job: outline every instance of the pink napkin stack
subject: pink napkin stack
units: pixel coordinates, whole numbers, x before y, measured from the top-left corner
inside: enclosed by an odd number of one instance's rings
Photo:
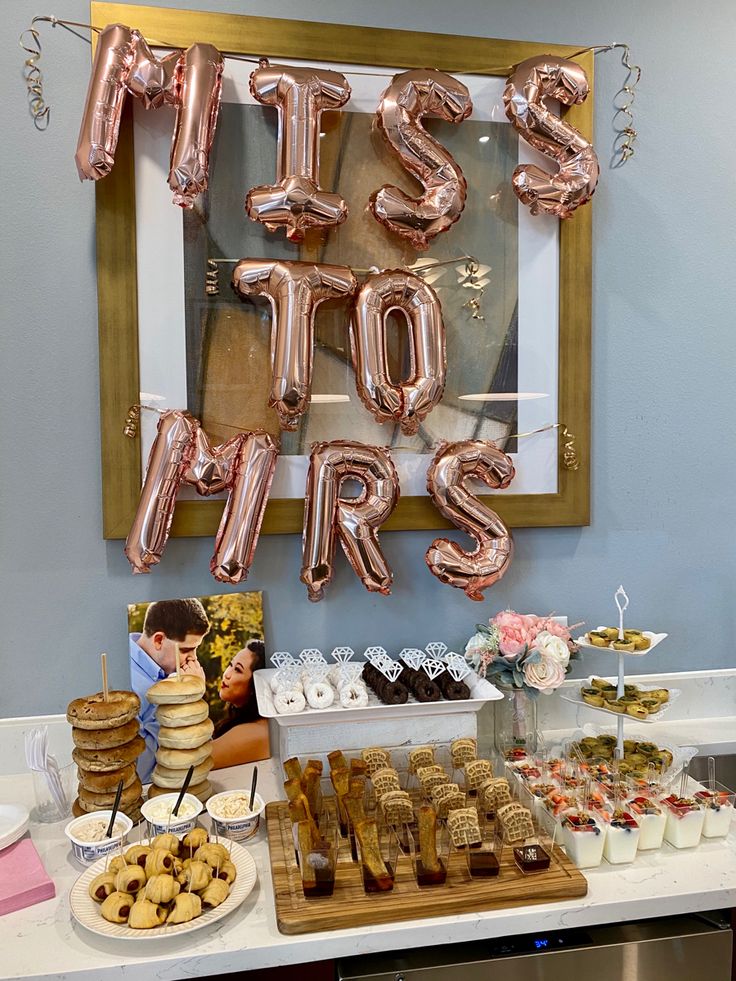
[[[55,887],[53,882],[48,876],[42,864],[36,848],[30,838],[24,838],[0,852],[0,916],[27,907],[55,896]]]

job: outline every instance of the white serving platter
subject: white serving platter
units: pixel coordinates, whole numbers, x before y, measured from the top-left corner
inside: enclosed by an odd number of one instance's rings
[[[321,710],[308,707],[298,714],[279,714],[276,710],[270,685],[271,680],[277,669],[266,668],[256,671],[254,675],[257,701],[261,716],[275,719],[278,724],[284,726],[313,725],[348,721],[352,719],[364,721],[384,720],[392,718],[403,719],[415,716],[444,715],[479,711],[486,702],[504,699],[503,693],[491,683],[473,671],[463,679],[470,688],[471,698],[463,700],[442,700],[435,702],[419,702],[410,695],[408,701],[401,705],[385,705],[369,690],[369,705],[353,708],[344,708],[334,703],[330,708]]]
[[[645,724],[660,721],[668,710],[671,704],[679,698],[682,690],[675,688],[668,688],[670,700],[662,705],[657,713],[651,714],[642,720],[625,713],[618,713],[609,709],[592,705],[584,701],[579,689],[574,689],[569,692],[561,693],[561,699],[576,705],[589,709],[594,712],[603,713],[618,718],[623,718],[628,721]],[[651,691],[663,687],[649,685],[636,685],[643,692]],[[581,686],[592,687],[592,682],[594,675],[581,682]],[[616,685],[615,677],[610,683]],[[634,683],[630,679],[629,683]]]
[[[122,940],[153,941],[194,932],[210,925],[226,916],[242,904],[255,886],[257,879],[256,864],[249,852],[240,844],[232,842],[231,860],[236,867],[237,875],[227,899],[219,906],[203,913],[198,917],[186,923],[157,927],[147,930],[131,928],[124,924],[110,923],[101,916],[100,907],[89,895],[88,888],[92,880],[104,870],[109,857],[100,859],[87,869],[75,882],[70,893],[70,906],[73,917],[81,925],[95,934]]]
[[[605,652],[615,654],[623,654],[626,656],[641,657],[650,654],[652,650],[669,635],[666,633],[654,633],[650,631],[642,631],[642,634],[651,641],[649,649],[643,651],[623,652],[611,647],[600,647],[590,643],[586,639],[586,635],[582,635],[574,640],[575,644],[579,647],[598,652]],[[599,631],[605,629],[604,625],[594,628]]]
[[[21,838],[27,830],[29,825],[29,812],[27,808],[17,804],[0,804],[0,850],[7,848]]]

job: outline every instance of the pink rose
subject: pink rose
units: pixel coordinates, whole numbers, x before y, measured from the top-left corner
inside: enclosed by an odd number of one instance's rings
[[[567,643],[571,638],[569,628],[550,617],[540,618],[538,624],[538,632],[545,631],[561,639]]]
[[[539,660],[532,662],[527,661],[522,668],[526,684],[545,694],[550,694],[560,686],[564,680],[566,673],[564,668],[557,657],[542,652]]]
[[[512,658],[517,656],[530,644],[537,632],[534,626],[535,618],[519,614],[513,611],[507,610],[499,613],[490,622],[498,628],[500,637],[499,648],[501,655]]]

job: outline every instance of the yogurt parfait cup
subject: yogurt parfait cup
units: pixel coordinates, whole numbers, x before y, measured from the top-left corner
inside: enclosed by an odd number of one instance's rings
[[[231,790],[216,794],[207,801],[206,807],[211,820],[214,834],[240,842],[248,840],[255,835],[259,828],[260,816],[265,808],[265,803],[259,794],[255,794],[252,811],[249,806],[250,791],[242,790]]]
[[[562,842],[569,857],[579,870],[599,867],[602,861],[607,829],[605,823],[590,812],[582,811],[569,811],[563,815],[561,824]]]
[[[172,813],[180,792],[173,792],[169,794],[162,794],[149,799],[141,806],[141,811],[147,823],[149,833],[151,837],[170,832],[180,836],[190,832],[196,825],[198,816],[202,809],[202,805],[198,798],[188,793],[184,795],[177,816]]]
[[[633,862],[636,856],[640,832],[639,824],[630,812],[618,810],[608,817],[608,825],[604,845],[603,856],[609,864],[627,864]]]
[[[70,821],[65,828],[65,834],[71,843],[74,855],[83,864],[90,865],[99,859],[119,850],[124,845],[133,826],[132,820],[122,812],[118,812],[113,830],[113,834],[110,838],[104,837],[112,814],[112,810],[105,810],[83,815]]]
[[[638,824],[640,831],[638,845],[638,851],[659,849],[662,845],[667,819],[667,812],[663,805],[649,797],[643,796],[635,796],[630,800],[628,805]]]
[[[714,781],[705,785],[705,789],[695,793],[694,797],[702,805],[704,812],[703,837],[710,838],[724,837],[728,834],[734,811],[734,803],[736,795],[726,787]]]
[[[664,798],[662,802],[667,811],[667,817],[664,836],[666,841],[677,849],[696,847],[700,841],[705,815],[704,807],[694,798],[687,798],[671,795]]]

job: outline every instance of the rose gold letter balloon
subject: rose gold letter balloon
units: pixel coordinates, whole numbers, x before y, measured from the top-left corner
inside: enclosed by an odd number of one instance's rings
[[[311,388],[314,336],[314,318],[317,307],[323,300],[350,296],[356,288],[356,281],[349,267],[286,260],[242,259],[234,269],[232,286],[241,297],[260,295],[268,297],[272,308],[271,349],[272,381],[268,404],[276,409],[282,430],[295,430],[301,416],[307,407]]]
[[[391,270],[369,276],[357,295],[351,323],[351,347],[358,394],[364,404],[379,422],[398,422],[405,434],[416,434],[420,423],[442,398],[446,377],[445,331],[440,302],[434,290],[419,277],[401,270]],[[390,380],[386,352],[386,331],[389,313],[395,310],[402,311],[409,328],[411,377],[397,386]]]
[[[246,579],[253,558],[276,464],[278,449],[269,435],[262,432],[241,433],[221,445],[212,447],[199,422],[186,412],[170,410],[162,414],[149,457],[147,472],[135,518],[124,548],[134,573],[148,573],[160,560],[168,539],[179,489],[184,484],[191,484],[203,497],[225,490],[229,492],[216,538],[214,554],[210,564],[211,572],[218,581],[236,583]]]
[[[246,198],[246,212],[251,219],[262,222],[270,232],[285,226],[288,240],[300,242],[308,228],[334,226],[343,222],[349,213],[345,201],[337,194],[324,191],[319,185],[319,153],[320,117],[323,110],[338,109],[350,99],[351,89],[345,77],[339,72],[313,68],[300,68],[283,65],[271,65],[265,60],[250,76],[250,92],[262,104],[277,106],[279,119],[276,184],[258,186],[251,189]]]
[[[589,201],[595,190],[600,175],[597,155],[591,144],[579,131],[546,108],[545,98],[555,99],[568,106],[584,102],[589,94],[587,75],[578,63],[553,56],[541,56],[522,61],[508,79],[503,96],[507,116],[517,131],[531,146],[555,160],[560,170],[554,175],[534,165],[520,165],[513,173],[513,187],[520,200],[529,207],[532,214],[546,213],[562,218],[570,218],[575,209]]]
[[[140,36],[129,28],[120,24],[107,25],[98,39],[75,158],[80,179],[97,180],[107,175],[112,169],[117,146],[121,116],[126,95],[126,84],[128,73],[134,57],[136,39]]]
[[[431,572],[443,582],[464,590],[470,599],[483,600],[482,591],[490,587],[505,574],[513,558],[513,542],[510,531],[498,515],[477,498],[467,486],[467,481],[472,478],[481,480],[491,488],[504,490],[516,474],[511,459],[490,441],[467,440],[440,446],[428,470],[427,489],[437,509],[458,527],[476,540],[478,548],[473,552],[466,552],[457,543],[444,539],[436,539],[426,552],[425,560]]]
[[[224,62],[221,53],[211,45],[199,43],[193,45],[182,55],[177,66],[176,80],[178,105],[171,151],[168,183],[174,194],[173,203],[192,209],[196,196],[207,188],[210,158],[221,101],[221,84]]]
[[[385,140],[407,169],[424,187],[424,192],[419,199],[411,198],[398,187],[385,185],[370,197],[370,207],[375,217],[392,231],[409,240],[416,250],[426,250],[432,238],[451,227],[459,218],[465,205],[467,186],[462,170],[449,152],[422,127],[422,116],[431,116],[458,124],[472,113],[472,101],[467,87],[447,73],[431,69],[414,69],[396,75],[381,97],[376,116],[378,126]]]
[[[184,52],[174,52],[158,60],[139,32],[120,25],[110,25],[103,30],[98,42],[76,156],[79,178],[97,180],[107,175],[113,166],[126,90],[142,101],[146,109],[157,109],[164,105],[175,106],[177,110],[170,159],[169,185],[174,192],[174,203],[191,209],[197,195],[207,187],[209,161],[221,99],[221,79],[224,63],[220,52],[209,44],[194,44]]]
[[[177,50],[161,59],[157,59],[146,41],[138,32],[134,30],[135,44],[134,59],[130,67],[127,78],[127,89],[131,94],[140,99],[146,109],[157,109],[164,105],[177,105],[176,79],[176,70],[183,52]]]
[[[389,594],[393,576],[379,545],[377,531],[393,511],[399,499],[399,484],[395,467],[384,449],[346,440],[314,444],[311,452],[305,499],[302,572],[301,579],[307,587],[310,600],[317,601],[323,598],[325,588],[332,579],[335,544],[335,536],[339,537],[343,550],[354,570],[369,591]],[[342,498],[340,493],[343,481],[357,480],[363,486],[359,497]]]

